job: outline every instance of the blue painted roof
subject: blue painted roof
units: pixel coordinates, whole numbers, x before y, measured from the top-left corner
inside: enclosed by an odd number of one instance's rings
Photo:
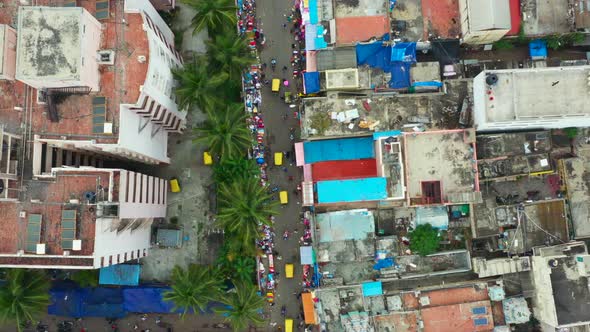
[[[308,164],[324,161],[351,160],[365,159],[374,158],[374,152],[373,137],[365,137],[338,139],[333,139],[323,140],[304,142],[304,152],[305,162]]]
[[[377,281],[373,282],[366,282],[362,284],[362,286],[363,296],[367,297],[374,296],[382,295],[383,293],[382,286],[382,282],[380,281]]]
[[[388,196],[386,187],[387,185],[386,177],[371,177],[373,178],[368,178],[341,180],[317,181],[317,191],[318,203],[356,202],[361,201],[369,201],[386,199]]]
[[[120,264],[105,267],[100,269],[99,280],[99,284],[104,285],[118,285],[135,286],[139,284],[140,269],[140,265]]]

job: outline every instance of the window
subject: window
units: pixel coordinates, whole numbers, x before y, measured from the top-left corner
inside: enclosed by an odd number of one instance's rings
[[[477,318],[479,319],[474,319],[474,325],[477,326],[483,326],[488,325],[488,321],[487,318]]]
[[[472,308],[472,314],[477,315],[481,315],[486,314],[486,307],[474,307],[476,308]]]

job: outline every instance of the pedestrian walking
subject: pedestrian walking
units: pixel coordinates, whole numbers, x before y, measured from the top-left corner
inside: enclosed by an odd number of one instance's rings
[[[282,27],[283,25],[283,29],[285,29],[286,31],[287,25],[286,23],[283,23]]]

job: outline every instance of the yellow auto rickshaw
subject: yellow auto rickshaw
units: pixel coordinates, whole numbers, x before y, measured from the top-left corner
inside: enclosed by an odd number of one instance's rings
[[[293,330],[293,319],[287,318],[285,320],[285,332],[292,332]]]
[[[203,152],[203,161],[205,165],[212,165],[213,161],[211,154],[207,151]]]
[[[277,166],[279,166],[283,164],[283,153],[281,152],[276,152],[274,155],[274,164]]]
[[[286,191],[280,191],[279,195],[280,203],[284,205],[287,204],[288,204],[288,192]]]
[[[293,278],[294,272],[294,265],[290,263],[286,264],[285,265],[285,274],[286,278]]]
[[[272,92],[279,92],[281,81],[280,79],[276,78],[275,77],[272,81]]]
[[[181,191],[178,180],[176,178],[172,178],[170,181],[170,188],[171,192],[176,193]]]

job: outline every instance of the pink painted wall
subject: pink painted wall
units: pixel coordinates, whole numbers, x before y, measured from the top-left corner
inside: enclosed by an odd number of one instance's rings
[[[3,58],[2,68],[0,78],[11,80],[15,80],[16,64],[16,52],[17,36],[16,31],[12,28],[6,25],[5,28],[5,37],[4,48],[2,51],[4,55]]]

